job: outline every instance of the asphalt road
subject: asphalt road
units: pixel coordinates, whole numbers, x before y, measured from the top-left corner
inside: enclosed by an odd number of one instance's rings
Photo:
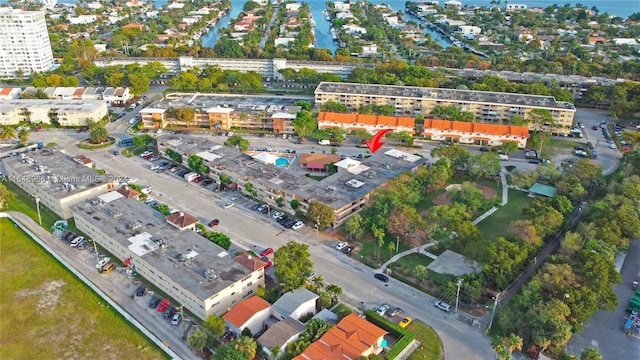
[[[582,351],[590,347],[598,349],[605,360],[632,359],[638,359],[640,352],[640,338],[626,335],[623,331],[624,319],[630,315],[625,311],[634,293],[631,286],[632,282],[640,277],[640,240],[633,240],[630,245],[625,261],[621,269],[621,273],[623,280],[622,284],[614,286],[614,290],[619,300],[619,306],[613,311],[599,311],[585,324],[582,332],[574,334],[566,347],[569,353],[579,356]]]

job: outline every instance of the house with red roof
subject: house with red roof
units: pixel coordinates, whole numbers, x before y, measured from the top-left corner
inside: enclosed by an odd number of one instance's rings
[[[173,226],[178,229],[182,231],[188,229],[192,230],[195,229],[196,224],[200,223],[199,219],[189,214],[182,212],[176,212],[166,216],[165,219],[169,225]]]
[[[423,136],[432,140],[439,141],[450,141],[468,144],[474,144],[497,146],[507,142],[514,142],[519,148],[524,149],[529,135],[529,129],[523,126],[519,126],[492,124],[477,122],[467,122],[433,119],[424,119],[424,125]]]
[[[354,113],[352,114],[329,112],[320,112],[318,116],[318,127],[322,129],[327,129],[333,127],[340,127],[349,131],[358,130],[365,130],[372,134],[382,129],[391,129],[395,132],[406,132],[410,134],[415,133],[415,118],[408,117],[390,116],[379,115],[359,114]]]
[[[344,318],[334,327],[329,330],[317,341],[313,343],[301,354],[295,357],[294,360],[305,360],[356,359],[374,354],[378,355],[386,344],[384,337],[388,332],[354,314],[350,314]]]
[[[252,334],[258,334],[263,330],[266,320],[272,315],[270,310],[271,304],[258,296],[253,296],[238,303],[225,314],[222,316],[226,324],[229,329],[238,335],[240,335],[245,328],[249,329]]]
[[[10,87],[6,88],[0,88],[0,100],[19,99],[20,96],[22,92],[21,88],[13,88]]]
[[[303,170],[315,172],[326,172],[329,164],[334,164],[342,160],[339,155],[308,153],[304,153],[299,156],[298,162]]]

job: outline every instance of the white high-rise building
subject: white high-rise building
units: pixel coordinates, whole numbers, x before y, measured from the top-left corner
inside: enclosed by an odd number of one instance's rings
[[[40,11],[26,11],[3,6],[0,10],[0,77],[14,77],[21,72],[25,77],[34,72],[42,72],[50,70],[54,64],[53,56],[44,13]]]

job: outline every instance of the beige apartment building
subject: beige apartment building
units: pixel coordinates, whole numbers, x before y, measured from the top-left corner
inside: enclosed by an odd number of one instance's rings
[[[295,132],[292,123],[300,109],[300,106],[272,106],[262,105],[251,108],[227,107],[220,106],[202,107],[195,109],[195,119],[188,123],[178,120],[171,114],[167,112],[168,104],[158,103],[140,111],[141,119],[144,127],[148,129],[160,129],[178,127],[204,128],[219,131],[226,131],[235,128],[268,131],[280,134],[291,134]]]
[[[76,227],[120,260],[126,260],[135,267],[135,271],[153,284],[175,301],[174,306],[183,306],[202,320],[212,314],[223,315],[237,303],[255,294],[259,286],[264,286],[264,262],[247,254],[235,256],[192,230],[180,230],[168,222],[164,215],[135,199],[128,199],[115,191],[90,201],[84,202],[73,206]]]
[[[418,114],[429,116],[435,107],[444,106],[456,106],[462,111],[474,113],[476,121],[499,124],[508,124],[514,115],[519,115],[525,119],[530,119],[531,111],[538,109],[547,110],[553,118],[554,124],[530,124],[528,128],[559,133],[569,133],[572,125],[576,109],[572,103],[557,101],[553,96],[545,96],[465,90],[384,85],[345,83],[321,82],[315,90],[315,100],[316,106],[320,106],[331,100],[347,106],[354,111],[364,105],[392,105],[396,116],[414,116]]]
[[[109,114],[106,102],[102,100],[53,100],[31,99],[25,100],[14,99],[0,101],[0,125],[15,125],[21,122],[41,123],[50,124],[56,122],[61,126],[83,126],[87,124],[87,120],[99,121]]]
[[[115,189],[120,180],[108,175],[100,175],[92,167],[93,163],[88,158],[81,156],[72,158],[59,151],[50,149],[41,149],[24,153],[4,159],[7,178],[29,194],[42,205],[50,209],[63,219],[70,219],[73,215],[71,206]]]

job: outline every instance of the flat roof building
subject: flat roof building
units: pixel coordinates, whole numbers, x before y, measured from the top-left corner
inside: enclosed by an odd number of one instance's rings
[[[555,132],[568,133],[572,124],[576,109],[572,103],[557,101],[553,96],[547,96],[481,91],[384,85],[326,82],[321,82],[315,90],[315,98],[316,106],[320,106],[329,101],[337,102],[346,106],[355,111],[361,106],[372,105],[392,105],[394,109],[394,114],[400,116],[430,115],[434,108],[445,106],[454,106],[465,112],[473,113],[476,121],[503,124],[509,123],[514,116],[518,115],[530,121],[529,128]],[[547,110],[553,118],[553,123],[536,123],[532,114],[532,110]]]
[[[365,206],[372,191],[404,172],[414,170],[427,162],[425,158],[394,149],[380,151],[363,160],[345,159],[336,163],[337,172],[319,181],[308,177],[295,169],[288,169],[260,162],[248,155],[222,145],[222,140],[218,142],[205,137],[189,137],[182,135],[164,135],[158,138],[158,149],[160,154],[166,157],[166,150],[170,149],[182,155],[182,160],[185,165],[191,155],[198,155],[203,159],[203,163],[210,168],[209,176],[218,182],[222,173],[233,180],[245,194],[251,193],[246,190],[247,184],[251,184],[251,192],[256,191],[259,199],[272,206],[277,206],[278,199],[282,198],[285,205],[294,199],[300,201],[300,210],[306,212],[310,203],[315,201],[330,206],[334,211],[333,228],[341,225],[352,215],[358,212]],[[294,212],[289,207],[287,212]],[[280,154],[284,156],[291,154]]]
[[[225,313],[237,303],[254,294],[259,285],[264,285],[264,268],[250,269],[235,259],[225,250],[194,231],[181,231],[167,223],[164,215],[135,199],[127,199],[117,192],[113,192],[100,197],[98,201],[83,202],[72,206],[76,227],[120,260],[130,259],[137,272],[195,315],[202,319],[212,314],[221,315]]]
[[[100,175],[93,169],[74,159],[59,151],[50,149],[40,149],[4,159],[8,180],[14,183],[62,218],[67,219],[72,217],[71,206],[115,189],[119,180],[107,175]]]
[[[21,122],[43,123],[48,124],[56,122],[61,126],[81,126],[86,125],[88,120],[98,121],[108,115],[108,109],[105,101],[99,100],[75,100],[18,99],[0,101],[0,125],[15,125]]]

